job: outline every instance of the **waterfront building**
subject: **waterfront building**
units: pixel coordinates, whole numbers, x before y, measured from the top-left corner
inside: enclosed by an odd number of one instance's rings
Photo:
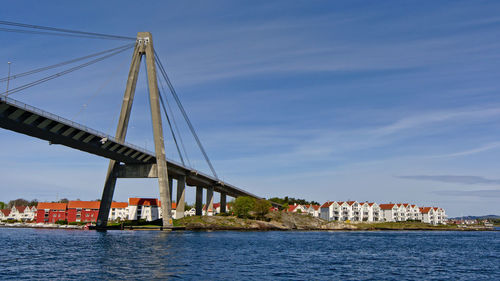
[[[434,209],[431,207],[421,207],[420,209],[421,217],[421,221],[425,223],[433,224],[434,222]]]
[[[323,204],[320,208],[320,218],[330,221],[337,221],[341,220],[341,214],[342,210],[341,209],[344,202],[328,201],[327,202]]]
[[[320,218],[325,220],[329,221],[333,220],[333,206],[331,206],[335,203],[333,202],[328,201],[326,202],[320,206]]]
[[[40,202],[37,206],[36,223],[54,223],[58,221],[63,221],[67,219],[67,203],[56,203]]]
[[[287,212],[299,213],[303,213],[306,214],[307,212],[306,207],[303,205],[298,204],[294,203],[294,205],[289,205]]]
[[[410,205],[410,212],[408,216],[408,220],[418,221],[421,220],[420,208],[416,205]]]
[[[113,221],[121,221],[128,220],[129,218],[129,214],[128,203],[126,202],[112,202],[111,205],[108,220]]]
[[[154,198],[129,198],[128,204],[129,212],[128,216],[129,220],[138,220],[142,219],[148,221],[154,221],[160,219],[159,200]]]
[[[393,222],[397,220],[397,215],[399,208],[396,204],[395,204],[389,203],[391,204],[379,204],[382,216],[381,217],[382,220],[388,222]]]
[[[100,206],[100,201],[68,201],[67,218],[68,222],[89,222],[96,223],[98,215]]]
[[[370,222],[379,221],[380,219],[380,208],[378,204],[374,203],[364,202],[365,203],[360,203],[361,215],[361,221]]]
[[[306,211],[309,214],[314,217],[319,217],[320,215],[320,205],[316,205],[310,204],[312,205],[305,205]]]
[[[190,209],[185,211],[185,213],[184,211],[185,216],[195,216],[196,214],[196,210],[194,207]]]
[[[361,211],[360,204],[356,201],[349,201],[345,202],[347,204],[347,208],[342,208],[344,214],[344,210],[346,210],[348,211],[348,215],[346,219],[343,220],[356,221],[361,221],[362,216]]]
[[[407,219],[407,209],[404,205],[404,204],[399,203],[401,204],[396,204],[396,205],[398,208],[396,214],[396,221],[406,221]]]
[[[8,220],[11,210],[9,209],[4,209],[0,210],[0,221]]]

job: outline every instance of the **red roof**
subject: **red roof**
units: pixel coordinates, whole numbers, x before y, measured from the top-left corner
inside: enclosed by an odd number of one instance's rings
[[[292,212],[299,206],[297,205],[290,205],[288,209],[288,212]]]
[[[17,209],[19,213],[24,213],[24,211],[26,208],[26,206],[16,206],[15,208]]]
[[[346,202],[350,207],[352,205],[357,201],[348,201]]]
[[[373,203],[368,203],[369,206],[373,206],[375,204]]]
[[[112,202],[111,204],[111,208],[124,208],[128,207],[128,203],[126,202]]]
[[[8,216],[10,214],[11,210],[9,209],[4,209],[0,210],[4,215],[4,216]]]
[[[129,198],[129,205],[138,206],[140,205],[145,206],[161,206],[159,203],[158,199],[152,198]]]
[[[379,207],[380,205],[380,209],[385,210],[389,210],[393,208],[396,204],[380,204]]]
[[[38,211],[39,210],[43,209],[60,210],[66,210],[67,208],[67,203],[53,203],[43,202],[39,202],[37,206]]]
[[[68,209],[78,209],[76,208],[85,209],[99,209],[100,207],[100,201],[69,201],[68,205]]]
[[[315,209],[313,210],[319,210],[320,206],[318,205],[313,205],[311,206]]]
[[[421,211],[419,212],[423,213],[427,213],[433,208],[431,207],[422,207],[418,209]]]
[[[328,202],[325,202],[322,206],[321,204],[321,208],[326,208],[332,205],[334,202],[326,201]]]

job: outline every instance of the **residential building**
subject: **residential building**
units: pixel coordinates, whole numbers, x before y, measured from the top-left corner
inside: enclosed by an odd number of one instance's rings
[[[129,212],[129,220],[138,220],[142,219],[148,221],[154,221],[160,219],[159,200],[154,198],[129,198],[128,206]]]
[[[320,205],[316,205],[310,204],[312,205],[305,205],[306,211],[309,214],[314,217],[319,217],[320,215]]]
[[[289,205],[287,212],[300,213],[307,214],[307,211],[304,205],[302,205],[294,203],[294,205]]]
[[[394,204],[390,203],[391,204],[380,204],[381,216],[381,220],[389,222],[393,222],[397,221],[399,206],[396,205],[398,204]]]
[[[334,220],[333,209],[335,207],[331,206],[336,202],[332,202],[328,201],[326,202],[320,206],[320,218],[329,221]],[[337,220],[336,218],[335,220]]]
[[[37,204],[37,208],[36,223],[54,223],[58,221],[63,221],[67,219],[67,203],[55,203],[41,202]]]
[[[421,221],[425,223],[434,224],[434,209],[431,207],[423,207],[419,208],[421,215]]]
[[[380,209],[379,204],[375,203],[363,202],[365,203],[360,203],[361,217],[361,221],[370,222],[375,222],[380,220]]]
[[[69,201],[67,209],[67,218],[68,222],[90,222],[94,223],[97,221],[100,205],[100,201]]]
[[[110,208],[110,210],[108,220],[113,221],[121,221],[128,220],[129,218],[129,214],[128,203],[126,202],[112,202]]]
[[[185,213],[184,211],[185,216],[195,216],[196,214],[196,210],[194,207],[190,209],[185,211]]]
[[[343,214],[346,209],[348,212],[348,216],[343,220],[356,221],[361,221],[362,217],[362,215],[360,205],[357,201],[348,201],[344,203],[344,207],[346,203],[348,207],[344,208],[345,207],[342,208],[343,212]]]
[[[0,212],[0,221],[8,220],[11,210],[9,209],[1,209]]]

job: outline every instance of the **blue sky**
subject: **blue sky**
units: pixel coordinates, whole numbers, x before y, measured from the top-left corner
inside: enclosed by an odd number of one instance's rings
[[[50,5],[37,1],[6,1],[0,11],[0,18],[4,20],[135,37],[138,31],[152,31],[155,46],[220,177],[262,196],[290,196],[319,201],[348,200],[387,202],[407,202],[444,207],[450,216],[500,214],[500,130],[499,66],[500,62],[500,4],[493,1],[391,1],[377,2],[355,1],[232,1],[148,2],[148,7],[139,6],[135,1],[82,2],[54,1]],[[108,161],[102,158],[0,129],[0,177],[0,200],[6,201],[20,197],[47,200],[66,197],[92,200],[100,197]],[[101,63],[16,94],[11,97],[110,134],[114,134],[131,56],[130,50]],[[0,37],[0,77],[7,77],[7,61],[12,61],[13,74],[67,60],[124,44],[116,41],[40,36],[1,32]],[[152,134],[144,74],[139,79],[127,141],[152,149]],[[125,200],[130,196],[158,196],[156,180],[119,180],[114,199]],[[182,130],[192,167],[210,172],[184,126]],[[178,160],[171,138],[167,138],[167,157]],[[11,87],[35,80],[37,76],[13,81]],[[193,200],[194,190],[189,189],[188,201]],[[174,112],[179,124],[181,116]]]

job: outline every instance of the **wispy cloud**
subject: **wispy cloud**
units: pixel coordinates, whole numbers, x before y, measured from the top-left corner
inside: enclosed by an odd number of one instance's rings
[[[429,181],[433,181],[449,183],[453,183],[473,185],[500,185],[500,179],[489,179],[484,177],[478,176],[468,176],[446,175],[409,175],[407,176],[396,176],[397,178],[406,179],[418,180]]]
[[[492,190],[480,190],[470,191],[454,190],[438,191],[432,192],[435,194],[445,196],[455,196],[470,197],[491,198],[500,198],[500,190],[496,189]]]
[[[432,156],[429,158],[441,158],[454,157],[470,155],[482,152],[487,151],[500,147],[500,142],[494,142],[479,147],[462,151],[448,154],[438,155]]]

